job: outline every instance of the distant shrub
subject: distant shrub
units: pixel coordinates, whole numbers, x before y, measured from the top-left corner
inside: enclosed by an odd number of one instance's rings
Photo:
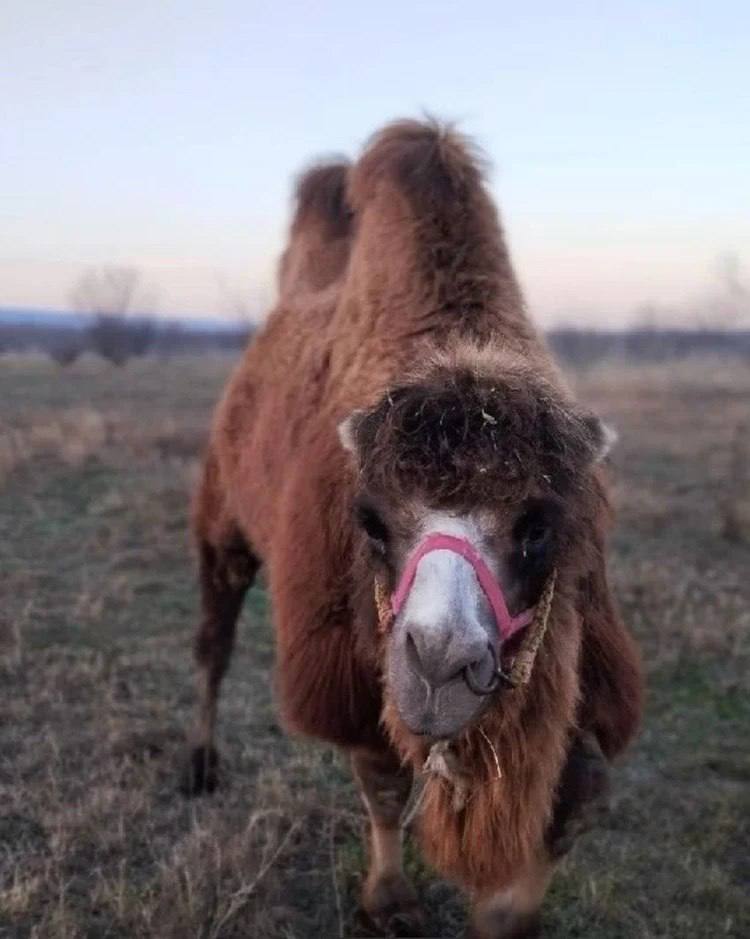
[[[49,349],[49,356],[56,364],[63,368],[70,366],[77,360],[83,351],[81,343],[74,341],[57,344]]]
[[[88,330],[88,337],[91,348],[103,358],[118,366],[123,365],[128,359],[144,355],[153,346],[156,336],[156,327],[153,320],[145,317],[133,318],[111,314],[96,314]]]
[[[154,344],[156,337],[156,324],[152,318],[144,314],[145,310],[153,308],[153,297],[144,288],[138,271],[134,268],[111,266],[90,269],[82,276],[71,291],[71,302],[75,309],[92,317],[86,334],[91,348],[105,359],[119,366],[124,364],[128,359],[145,354]]]

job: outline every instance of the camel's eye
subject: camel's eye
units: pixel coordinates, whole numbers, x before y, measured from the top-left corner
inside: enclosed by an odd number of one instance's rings
[[[384,553],[388,539],[388,529],[377,511],[370,503],[364,502],[359,502],[355,508],[355,513],[358,523],[370,540],[374,548],[380,553]]]
[[[544,504],[530,506],[515,525],[514,536],[523,558],[537,559],[543,556],[552,540],[553,530],[550,517],[550,513]]]
[[[546,546],[550,539],[551,531],[550,527],[542,523],[534,523],[527,531],[522,540],[522,549],[524,556],[535,554],[539,554]]]

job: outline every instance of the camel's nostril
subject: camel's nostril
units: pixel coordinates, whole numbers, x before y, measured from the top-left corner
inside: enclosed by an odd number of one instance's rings
[[[481,674],[482,668],[485,662],[485,658],[481,658],[469,663],[466,668],[470,670],[476,674]]]
[[[410,631],[406,633],[406,639],[405,644],[407,659],[412,668],[422,673],[421,661],[417,644],[411,632]]]
[[[466,664],[459,663],[453,672],[448,675],[446,681],[449,682],[464,678],[468,672],[475,674],[481,674],[483,662],[480,658]]]
[[[490,678],[493,660],[492,650],[488,651],[487,635],[474,635],[468,630],[455,628],[447,629],[425,628],[410,622],[405,630],[403,642],[402,653],[410,670],[436,688],[463,678],[469,672],[476,676],[476,684],[485,682]]]
[[[507,675],[503,672],[498,659],[498,654],[494,646],[489,642],[488,652],[491,665],[488,676],[487,674],[489,664],[486,655],[481,661],[471,663],[463,669],[462,676],[470,690],[478,696],[485,696],[494,692],[502,685],[508,684],[509,680]]]

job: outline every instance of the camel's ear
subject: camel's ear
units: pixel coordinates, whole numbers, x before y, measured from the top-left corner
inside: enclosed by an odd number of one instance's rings
[[[618,434],[614,427],[604,422],[598,417],[594,415],[589,415],[584,420],[592,441],[593,449],[593,459],[594,463],[599,463],[605,460],[618,440]]]
[[[338,425],[338,433],[339,439],[344,449],[356,456],[360,454],[357,439],[357,431],[364,412],[358,410],[353,412]]]

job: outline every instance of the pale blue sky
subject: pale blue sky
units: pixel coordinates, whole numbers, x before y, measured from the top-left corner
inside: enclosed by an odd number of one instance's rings
[[[291,176],[313,156],[334,151],[355,153],[371,131],[390,118],[428,112],[450,118],[479,140],[493,162],[492,186],[500,202],[515,259],[532,307],[544,323],[581,317],[601,324],[623,322],[644,301],[681,308],[710,287],[718,256],[732,251],[750,266],[750,14],[747,2],[481,2],[277,3],[115,0],[3,0],[0,4],[0,305],[65,306],[70,283],[90,263],[136,264],[159,290],[163,311],[176,314],[228,313],[228,296],[239,291],[267,298],[287,219]]]

